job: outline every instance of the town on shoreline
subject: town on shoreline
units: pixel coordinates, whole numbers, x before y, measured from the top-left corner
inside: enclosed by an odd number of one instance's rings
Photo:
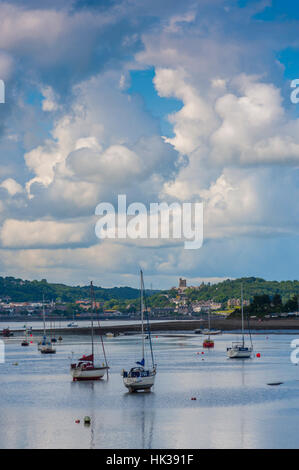
[[[249,277],[232,280],[230,279],[214,284],[202,282],[199,286],[188,286],[186,279],[180,278],[177,287],[160,291],[146,290],[147,311],[151,319],[168,320],[205,320],[209,313],[213,318],[230,320],[240,318],[241,303],[240,294],[242,284],[244,293],[244,311],[251,320],[271,320],[296,318],[299,314],[299,281],[266,281],[260,278]],[[36,321],[41,320],[43,309],[47,320],[57,321],[74,319],[79,320],[90,320],[91,307],[98,320],[138,320],[140,315],[139,298],[139,290],[129,287],[121,287],[109,288],[95,287],[95,301],[91,302],[89,296],[89,286],[73,287],[60,284],[50,284],[46,280],[38,281],[27,281],[10,277],[0,277],[0,321]]]

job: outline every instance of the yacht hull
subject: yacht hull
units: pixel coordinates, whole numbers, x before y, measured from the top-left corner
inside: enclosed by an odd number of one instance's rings
[[[122,372],[123,377],[123,381],[125,386],[130,392],[141,391],[150,391],[151,387],[154,385],[156,373],[156,369],[145,370],[142,368],[132,368],[129,373],[125,371]]]
[[[232,348],[228,348],[227,353],[228,358],[251,358],[252,352],[253,351],[249,348],[237,349]]]
[[[40,349],[41,354],[56,354],[56,349],[48,348],[44,348]]]
[[[149,376],[151,377],[133,378],[124,378],[124,384],[126,388],[128,388],[129,392],[144,391],[150,391],[151,388],[154,384],[155,380],[155,376]]]
[[[96,367],[85,369],[80,368],[82,367],[73,367],[75,368],[71,368],[71,374],[73,378],[73,381],[82,381],[95,380],[99,380],[104,377],[105,374],[108,368],[109,367],[102,367],[98,368]]]

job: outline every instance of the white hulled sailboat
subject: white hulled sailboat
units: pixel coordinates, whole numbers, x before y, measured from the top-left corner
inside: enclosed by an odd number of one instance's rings
[[[150,391],[151,387],[154,385],[156,373],[156,366],[154,360],[151,337],[148,315],[147,316],[147,335],[145,335],[144,330],[144,311],[148,312],[144,308],[144,288],[143,273],[141,269],[140,274],[140,292],[141,314],[141,321],[142,355],[142,360],[135,363],[138,365],[130,369],[130,371],[123,370],[122,374],[123,378],[124,385],[128,388],[129,392],[135,392],[141,390],[146,391]],[[151,357],[151,366],[146,366],[145,361],[145,341],[148,340],[149,342]]]
[[[101,365],[95,363],[94,358],[94,329],[93,312],[95,304],[95,300],[93,286],[92,281],[90,285],[91,297],[91,354],[87,356],[83,355],[76,363],[71,364],[70,371],[74,381],[99,380],[107,373],[107,378],[109,368],[107,362],[105,350],[102,336],[100,333],[101,342],[105,364]]]
[[[241,285],[241,303],[242,325],[242,341],[240,342],[232,342],[232,346],[228,348],[227,349],[227,356],[230,358],[250,358],[252,354],[253,348],[251,343],[251,346],[246,346],[245,344],[244,327],[244,319],[243,298],[243,285]]]
[[[43,298],[43,337],[42,341],[38,344],[38,349],[41,353],[42,354],[54,354],[56,353],[56,349],[53,346],[51,342],[47,340],[46,329],[45,315],[44,300],[44,295]]]
[[[30,342],[29,344],[28,336],[29,332],[28,334],[28,330],[26,327],[25,331],[25,335],[21,343],[21,346],[25,347],[29,346]]]

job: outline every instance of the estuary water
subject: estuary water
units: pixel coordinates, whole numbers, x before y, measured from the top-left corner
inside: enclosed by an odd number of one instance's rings
[[[0,367],[0,448],[104,448],[109,449],[134,448],[187,448],[191,449],[212,448],[299,448],[299,367],[290,361],[291,341],[299,337],[299,334],[261,334],[253,336],[255,357],[248,360],[234,360],[226,358],[226,347],[238,338],[236,334],[225,334],[215,337],[215,350],[202,350],[203,337],[198,335],[181,336],[153,334],[155,357],[158,367],[155,386],[151,393],[128,394],[122,382],[121,369],[133,366],[136,360],[141,360],[140,336],[122,336],[104,340],[110,367],[109,378],[98,382],[72,382],[69,370],[72,354],[74,358],[90,351],[86,336],[68,336],[57,347],[57,355],[43,356],[37,350],[36,341],[27,348],[20,347],[20,338],[10,338],[5,341],[6,360]],[[83,422],[84,416],[91,416],[91,426],[85,426]],[[278,386],[268,386],[272,382],[284,382]],[[100,352],[99,345],[95,348]]]
[[[27,328],[32,328],[32,330],[39,330],[43,328],[43,321],[29,321],[25,322],[17,321],[19,322],[8,320],[10,321],[0,321],[0,330],[3,330],[4,328],[8,328],[12,330],[18,330],[23,331]],[[124,325],[135,325],[139,323],[141,324],[140,320],[108,320],[100,320],[100,325],[104,327]],[[52,326],[58,328],[68,328],[68,325],[74,320],[63,320],[61,321],[56,321]],[[75,323],[80,327],[90,327],[91,323],[90,320],[77,320],[76,318]],[[165,320],[150,320],[150,323],[161,323],[165,322]],[[47,320],[46,325],[49,330],[50,327],[50,322]],[[95,326],[98,326],[98,321],[96,318],[94,321]],[[177,320],[166,320],[166,322],[171,322]],[[75,327],[69,327],[70,332]]]

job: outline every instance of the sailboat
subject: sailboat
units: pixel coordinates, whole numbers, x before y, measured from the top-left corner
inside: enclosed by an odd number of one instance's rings
[[[79,326],[78,323],[75,322],[75,314],[73,310],[73,321],[67,324],[67,327],[72,328],[77,328]]]
[[[28,335],[28,329],[26,328],[25,332],[25,336],[22,341],[21,344],[21,346],[25,347],[29,346],[30,342],[29,344]]]
[[[144,330],[144,312],[148,313],[144,308],[144,288],[143,273],[141,269],[140,274],[140,293],[141,315],[141,333],[142,353],[142,357],[141,361],[136,362],[137,366],[131,368],[130,371],[123,370],[122,373],[124,385],[128,388],[129,392],[135,392],[139,390],[149,391],[154,384],[155,380],[156,372],[156,364],[154,363],[154,359],[151,338],[149,320],[147,314],[147,335],[145,335]],[[150,350],[151,354],[151,366],[145,366],[145,340],[149,341]]]
[[[208,329],[209,333],[208,338],[203,341],[203,348],[214,348],[214,342],[210,337],[210,311],[209,309],[208,316]]]
[[[55,336],[55,320],[53,320],[53,329],[52,326],[52,320],[51,323],[51,334],[53,333],[52,337],[51,338],[51,343],[56,343],[57,341],[56,337]]]
[[[90,285],[91,297],[91,355],[84,355],[79,359],[77,363],[72,363],[70,367],[71,374],[73,378],[73,381],[100,380],[107,372],[107,378],[109,368],[108,366],[102,335],[100,335],[103,354],[105,361],[103,365],[96,364],[94,360],[94,331],[93,312],[95,304],[95,300],[93,286],[92,281]]]
[[[44,295],[43,298],[43,337],[42,341],[38,344],[38,349],[41,353],[42,354],[54,354],[56,353],[56,349],[53,346],[51,342],[47,340],[46,331],[45,313],[44,302]]]
[[[230,358],[250,358],[252,354],[253,348],[252,343],[250,347],[245,345],[244,326],[244,319],[243,298],[243,285],[241,285],[241,303],[242,325],[242,341],[240,342],[232,342],[232,346],[228,348],[227,349],[227,356]]]

